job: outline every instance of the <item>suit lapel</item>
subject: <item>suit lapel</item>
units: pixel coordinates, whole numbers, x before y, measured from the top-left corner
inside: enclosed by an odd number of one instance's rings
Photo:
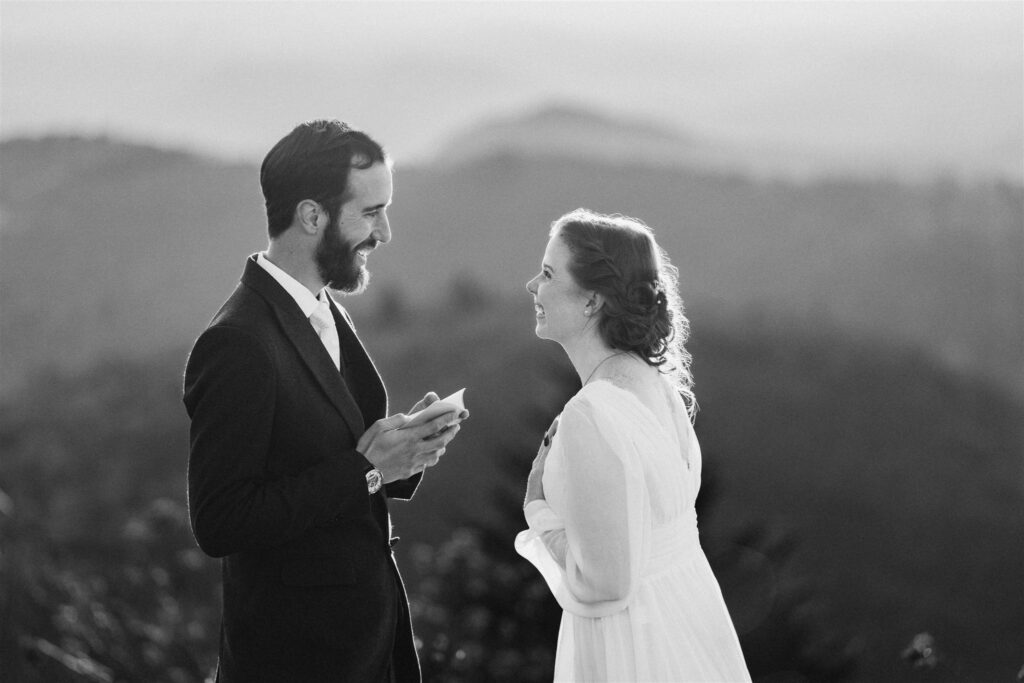
[[[339,335],[339,341],[346,370],[346,375],[352,377],[356,388],[360,393],[360,404],[366,411],[366,419],[372,422],[387,416],[387,398],[385,386],[374,364],[363,346],[347,313],[330,297],[331,308]]]
[[[269,303],[285,336],[292,344],[315,378],[318,384],[358,438],[365,430],[362,413],[316,333],[293,298],[256,262],[255,257],[249,257],[242,278],[242,283],[252,288]]]

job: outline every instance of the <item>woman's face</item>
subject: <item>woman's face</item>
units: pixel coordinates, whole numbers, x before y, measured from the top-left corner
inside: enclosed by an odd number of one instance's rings
[[[536,315],[536,333],[538,337],[564,343],[580,335],[590,318],[584,313],[589,300],[587,293],[576,284],[569,271],[570,253],[564,241],[556,234],[549,240],[543,258],[541,271],[527,283],[527,289],[533,296]]]

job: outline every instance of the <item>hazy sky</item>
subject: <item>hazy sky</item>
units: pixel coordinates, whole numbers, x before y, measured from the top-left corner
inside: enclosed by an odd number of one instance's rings
[[[54,131],[100,132],[255,160],[298,121],[327,116],[351,120],[377,136],[400,161],[422,159],[450,134],[486,116],[507,115],[553,100],[578,102],[667,124],[696,135],[737,144],[761,144],[877,157],[882,162],[905,158],[967,171],[992,170],[1021,176],[1024,150],[1024,2],[818,2],[532,3],[68,2],[0,2],[0,133],[5,137]]]

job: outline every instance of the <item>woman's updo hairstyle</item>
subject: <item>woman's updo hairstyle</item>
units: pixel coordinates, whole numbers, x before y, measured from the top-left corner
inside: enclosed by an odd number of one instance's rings
[[[670,375],[683,398],[692,420],[697,408],[690,367],[692,358],[685,348],[690,329],[678,292],[678,272],[663,249],[656,243],[652,230],[640,220],[619,215],[605,215],[581,208],[564,215],[552,224],[550,235],[560,237],[570,252],[569,272],[579,287],[602,294],[605,301],[598,318],[598,330],[604,341],[613,349],[636,353],[649,364]]]

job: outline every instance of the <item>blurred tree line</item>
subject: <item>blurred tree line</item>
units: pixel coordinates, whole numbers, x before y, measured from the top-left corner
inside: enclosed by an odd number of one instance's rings
[[[139,360],[107,359],[82,372],[38,375],[30,391],[2,402],[0,414],[0,682],[59,683],[66,681],[188,682],[205,680],[215,666],[220,610],[219,563],[198,552],[189,530],[184,497],[188,423],[179,399],[183,351]],[[367,324],[366,337],[375,327],[392,341],[368,344],[383,368],[394,367],[394,376],[414,377],[396,348],[407,348],[417,367],[430,366],[432,372],[457,374],[454,365],[489,382],[478,395],[494,394],[520,380],[522,363],[535,362],[548,385],[514,395],[487,419],[474,407],[478,439],[489,447],[491,493],[488,514],[456,516],[439,542],[405,544],[403,560],[426,682],[550,680],[560,612],[538,573],[515,553],[511,540],[524,525],[520,501],[539,437],[579,383],[566,363],[549,363],[531,350],[474,360],[452,358],[447,344],[425,360],[421,340],[438,338],[434,317],[417,318],[399,303],[405,335],[379,323]],[[696,424],[705,450],[704,482],[698,502],[702,542],[725,594],[752,673],[761,681],[836,681],[858,677],[865,652],[857,636],[835,613],[816,576],[795,559],[802,544],[793,529],[727,504],[718,464],[734,446],[722,434],[749,432],[748,444],[760,439],[765,425],[724,424],[711,413]],[[507,336],[507,311],[499,311],[464,281],[460,306],[478,306],[478,313],[445,328],[452,346],[488,348]],[[732,365],[778,356],[797,364],[785,372],[816,372],[807,355],[795,351],[792,337],[736,341],[768,348],[762,355],[728,356]],[[927,638],[904,653],[906,673],[949,680]],[[795,401],[821,401],[821,395],[794,390]],[[881,656],[898,661],[904,641]],[[808,342],[834,356],[842,351]],[[994,430],[982,436],[1000,444]]]
[[[13,682],[110,681],[166,681],[178,683],[204,680],[214,663],[219,614],[219,564],[200,553],[191,536],[184,500],[183,478],[187,428],[178,399],[181,354],[170,354],[145,361],[107,360],[80,374],[51,373],[37,377],[30,392],[4,403],[0,416],[0,485],[9,500],[0,515],[0,613],[3,617],[0,639],[0,680]]]

